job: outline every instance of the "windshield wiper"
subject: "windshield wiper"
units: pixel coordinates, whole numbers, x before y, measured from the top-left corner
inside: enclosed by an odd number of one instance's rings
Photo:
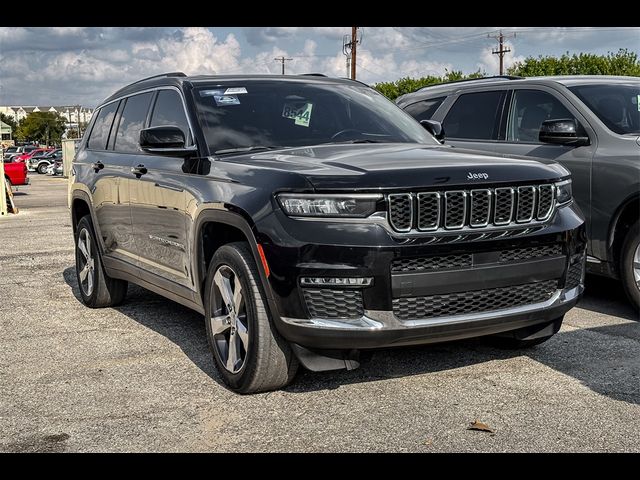
[[[217,155],[223,154],[236,153],[244,153],[253,151],[264,150],[268,150],[284,148],[286,147],[274,146],[269,146],[253,145],[255,146],[243,147],[239,147],[217,150],[213,153]]]

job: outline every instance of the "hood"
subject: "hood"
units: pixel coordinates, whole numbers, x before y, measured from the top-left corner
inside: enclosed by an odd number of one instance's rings
[[[294,148],[235,156],[221,159],[226,162],[240,163],[257,167],[282,170],[303,175],[317,190],[403,190],[439,186],[443,187],[508,184],[557,180],[568,175],[568,171],[555,162],[534,160],[529,157],[498,156],[488,153],[454,148],[447,146],[432,146],[417,144],[334,144],[300,148]]]

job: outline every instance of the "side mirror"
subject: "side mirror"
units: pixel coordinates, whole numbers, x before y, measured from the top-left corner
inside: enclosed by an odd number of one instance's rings
[[[184,132],[179,128],[175,126],[158,126],[146,128],[140,131],[139,144],[143,151],[159,155],[176,156],[181,156],[185,157],[194,154],[197,150],[195,146],[185,146],[185,139]]]
[[[445,135],[444,129],[441,123],[437,121],[431,120],[425,120],[420,120],[420,124],[430,133],[441,143],[444,143]]]
[[[540,127],[539,136],[539,141],[546,143],[560,145],[579,146],[590,145],[589,137],[582,130],[575,119],[553,119],[544,121]]]

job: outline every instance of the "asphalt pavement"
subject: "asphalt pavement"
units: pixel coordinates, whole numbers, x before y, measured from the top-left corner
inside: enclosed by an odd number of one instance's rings
[[[223,387],[207,348],[203,318],[193,311],[139,287],[130,286],[127,299],[121,307],[92,310],[81,305],[75,274],[72,232],[66,201],[67,180],[33,173],[31,186],[21,188],[14,196],[21,213],[0,219],[0,436],[0,452],[157,452],[174,451],[247,452],[639,452],[640,444],[640,324],[617,282],[588,276],[586,296],[567,316],[560,332],[548,342],[528,350],[516,352],[497,349],[483,338],[421,347],[378,350],[357,370],[320,373],[300,371],[293,384],[281,391],[249,396],[236,395]],[[475,420],[485,423],[493,432],[467,429]]]

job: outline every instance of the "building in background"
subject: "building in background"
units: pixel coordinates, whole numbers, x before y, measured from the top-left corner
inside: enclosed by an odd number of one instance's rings
[[[17,122],[25,118],[29,113],[36,112],[52,112],[60,114],[65,119],[69,128],[77,128],[78,123],[86,125],[90,120],[94,109],[77,105],[74,106],[0,106],[0,112],[12,118]]]
[[[0,121],[0,141],[8,141],[12,140],[12,127],[4,122]]]

